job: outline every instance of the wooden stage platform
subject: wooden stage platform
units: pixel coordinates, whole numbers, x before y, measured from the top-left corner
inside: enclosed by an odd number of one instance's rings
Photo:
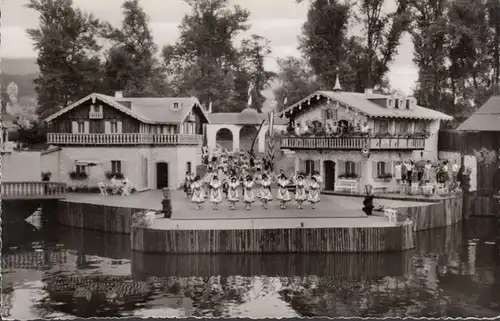
[[[245,210],[241,202],[236,206],[236,210],[229,210],[227,202],[223,202],[217,210],[212,210],[212,203],[206,202],[201,210],[196,210],[195,206],[183,193],[175,191],[172,195],[173,214],[171,219],[157,218],[151,228],[168,230],[173,229],[180,230],[195,229],[208,230],[231,229],[261,229],[294,228],[306,227],[310,228],[343,227],[377,227],[394,226],[394,223],[390,223],[379,212],[369,218],[362,210],[362,199],[354,197],[322,195],[321,201],[314,210],[309,203],[304,204],[303,209],[299,210],[294,202],[290,202],[285,210],[280,209],[277,201],[271,202],[267,210],[262,207],[260,202],[254,203],[250,211]],[[97,194],[83,194],[77,193],[69,194],[64,202],[94,204],[115,207],[140,208],[156,210],[161,210],[162,191],[148,191],[127,196],[101,196]],[[431,203],[397,200],[375,199],[375,206],[382,206],[396,208],[422,206],[430,205]]]

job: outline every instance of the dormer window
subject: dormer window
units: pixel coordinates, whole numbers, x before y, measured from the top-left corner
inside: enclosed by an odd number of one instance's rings
[[[387,101],[387,107],[389,108],[393,108],[393,104],[394,102],[392,98],[388,98]]]
[[[410,109],[411,101],[412,100],[408,99],[406,101],[406,109]]]
[[[399,101],[400,103],[399,99],[396,99],[395,102],[395,108],[398,109],[399,107]]]
[[[174,102],[173,105],[173,109],[175,110],[179,110],[180,108],[180,104],[178,102]]]

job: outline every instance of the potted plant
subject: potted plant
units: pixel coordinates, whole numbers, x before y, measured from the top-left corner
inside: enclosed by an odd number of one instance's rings
[[[70,179],[76,180],[78,181],[87,179],[88,177],[87,173],[86,172],[82,172],[73,171],[69,172]]]
[[[49,171],[45,171],[47,172],[42,172],[41,175],[41,180],[44,181],[50,181],[51,176],[51,172]]]

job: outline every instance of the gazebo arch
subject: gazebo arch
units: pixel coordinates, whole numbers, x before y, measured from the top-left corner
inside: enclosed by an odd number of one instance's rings
[[[229,129],[225,127],[222,127],[217,130],[215,140],[216,138],[216,144],[229,151],[233,150],[234,141],[233,132]]]

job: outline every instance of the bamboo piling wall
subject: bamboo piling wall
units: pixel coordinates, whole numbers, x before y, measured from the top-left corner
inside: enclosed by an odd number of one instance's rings
[[[117,233],[124,233],[129,234],[130,232],[132,214],[144,210],[144,209],[120,207],[108,206],[98,204],[82,203],[66,201],[59,201],[57,212],[57,222],[60,224],[73,227]]]
[[[403,251],[414,248],[415,241],[412,223],[407,225],[387,227],[339,228],[308,228],[286,229],[259,229],[237,230],[162,230],[139,228],[132,228],[131,235],[131,250],[149,253],[176,253],[180,254],[191,253],[314,253],[341,252],[345,253],[368,252],[380,252]]]
[[[399,213],[404,217],[409,217],[413,222],[415,231],[419,231],[448,226],[461,221],[463,218],[463,213],[462,209],[463,201],[462,194],[458,194],[449,198],[444,198],[438,202],[423,206],[406,207],[398,208]]]

